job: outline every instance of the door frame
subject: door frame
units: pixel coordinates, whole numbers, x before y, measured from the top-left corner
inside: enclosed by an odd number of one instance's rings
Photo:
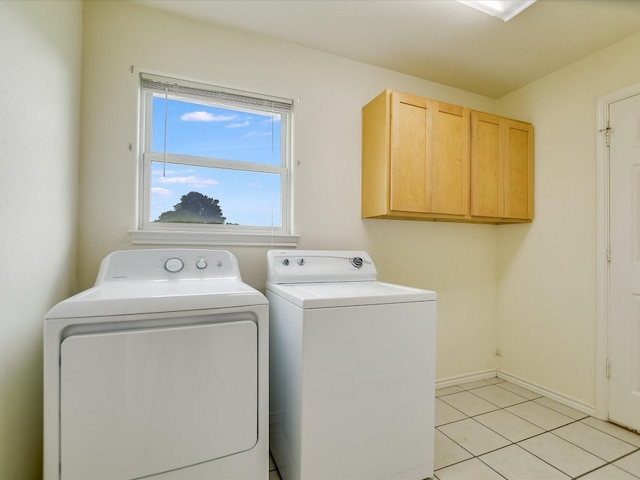
[[[596,281],[596,379],[595,416],[604,420],[608,420],[609,401],[609,382],[607,376],[607,363],[609,348],[609,268],[608,253],[610,237],[609,197],[610,193],[609,176],[609,151],[606,144],[609,116],[609,106],[613,103],[640,94],[640,82],[597,98],[596,104],[597,110],[597,122],[596,139],[597,143],[596,176],[597,202]]]

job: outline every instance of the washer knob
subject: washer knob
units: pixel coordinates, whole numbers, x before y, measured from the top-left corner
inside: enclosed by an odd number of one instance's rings
[[[196,267],[201,270],[206,268],[208,265],[206,261],[207,260],[200,258],[202,259],[198,259],[196,263]]]
[[[172,273],[176,273],[180,271],[184,268],[184,264],[182,260],[178,258],[171,258],[166,261],[164,266],[166,270]]]

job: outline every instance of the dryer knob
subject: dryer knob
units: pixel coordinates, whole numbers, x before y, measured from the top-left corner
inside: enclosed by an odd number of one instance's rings
[[[206,261],[207,260],[200,258],[202,259],[198,259],[196,263],[196,267],[201,270],[206,268],[208,265]]]
[[[171,258],[166,261],[164,266],[166,270],[172,273],[176,273],[180,271],[184,268],[184,264],[183,261],[178,258]]]

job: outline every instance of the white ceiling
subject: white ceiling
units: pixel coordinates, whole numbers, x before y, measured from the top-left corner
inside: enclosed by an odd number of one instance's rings
[[[213,23],[263,34],[323,51],[491,97],[497,98],[628,36],[640,30],[640,0],[539,0],[508,23],[449,0],[136,0],[140,4]]]

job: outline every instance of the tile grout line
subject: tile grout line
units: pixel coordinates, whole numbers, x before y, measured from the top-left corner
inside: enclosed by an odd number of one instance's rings
[[[444,432],[439,431],[462,449],[469,453],[473,457],[458,461],[437,470],[441,470],[470,460],[475,458],[502,477],[506,478],[488,464],[483,461],[481,457],[490,453],[498,451],[509,447],[516,446],[558,471],[565,475],[573,480],[581,478],[597,470],[605,467],[611,465],[624,471],[635,478],[640,478],[616,465],[613,464],[621,459],[640,451],[640,447],[636,446],[600,430],[585,424],[585,425],[609,436],[613,438],[621,441],[633,447],[634,450],[610,461],[599,456],[570,441],[556,435],[552,432],[572,424],[579,423],[585,418],[581,419],[572,419],[573,421],[563,425],[539,433],[515,442],[505,437],[491,428],[484,425],[486,428],[510,442],[510,444],[476,455],[469,451]],[[519,443],[545,434],[550,433],[585,452],[605,462],[603,465],[583,473],[576,477],[573,476],[523,447]],[[468,415],[467,418],[448,423],[442,425],[447,425],[459,422],[468,419],[474,419]],[[498,408],[498,410],[505,410],[506,408]],[[538,425],[532,424],[539,428],[543,428]],[[517,418],[528,421],[520,417]],[[436,470],[433,475],[437,475]]]
[[[462,390],[438,396],[444,403],[466,417],[438,425],[437,430],[459,447],[473,457],[441,467],[438,472],[445,469],[472,459],[476,459],[503,478],[506,478],[485,462],[479,457],[505,448],[516,446],[566,476],[575,480],[583,477],[595,471],[610,465],[622,470],[635,478],[640,478],[613,463],[640,451],[640,447],[593,426],[583,422],[589,415],[579,418],[575,418],[536,401],[545,396],[537,396],[533,398],[522,397],[525,401],[502,407],[472,392],[486,385],[478,385],[468,389],[458,386]],[[556,437],[606,463],[581,474],[575,477],[523,447],[519,443],[545,434],[550,433]],[[554,433],[555,431],[576,423],[580,423],[585,426],[626,444],[635,449],[610,461]],[[511,443],[508,445],[476,455],[469,451],[440,429],[440,427],[460,422],[467,419],[471,419]],[[503,410],[534,426],[543,430],[542,432],[522,439],[515,442],[505,437],[494,429],[479,422],[475,417],[498,411]],[[535,403],[539,406],[572,420],[568,423],[549,429],[536,424],[506,409],[516,405],[520,405],[531,402]],[[469,392],[477,398],[496,406],[496,409],[474,415],[469,415],[445,401],[444,397],[465,392]],[[497,385],[504,382],[491,383],[487,382],[486,386]],[[508,389],[503,389],[515,395],[519,395]],[[434,476],[437,476],[437,471],[434,471]]]

